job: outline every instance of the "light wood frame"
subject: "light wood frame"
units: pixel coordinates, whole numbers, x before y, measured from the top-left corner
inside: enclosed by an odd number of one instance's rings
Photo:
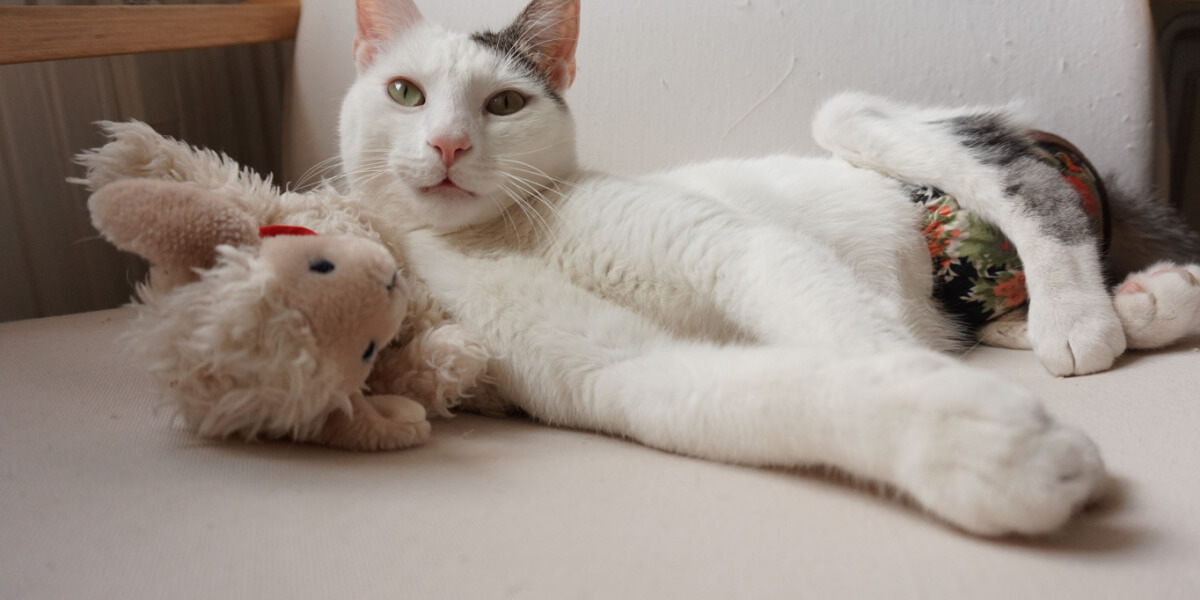
[[[300,13],[300,0],[244,0],[236,4],[83,6],[36,6],[0,7],[0,64],[5,64],[186,49],[295,39]]]

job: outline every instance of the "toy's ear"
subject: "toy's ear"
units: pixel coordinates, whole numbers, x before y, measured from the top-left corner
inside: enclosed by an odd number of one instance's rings
[[[88,201],[93,224],[109,241],[119,248],[142,256],[168,277],[168,287],[197,279],[194,270],[211,268],[215,263],[218,245],[248,246],[260,244],[254,220],[230,200],[192,185],[177,182],[131,179],[112,183],[95,192]]]

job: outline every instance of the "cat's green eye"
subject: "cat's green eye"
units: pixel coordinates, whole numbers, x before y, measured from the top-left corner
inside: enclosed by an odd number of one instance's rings
[[[526,101],[525,97],[518,92],[512,90],[508,90],[497,94],[489,100],[486,106],[486,110],[490,113],[500,116],[505,116],[513,114],[524,108]]]
[[[400,105],[408,107],[417,107],[425,104],[425,97],[422,91],[414,84],[410,81],[403,79],[397,79],[388,84],[388,92],[391,98]]]

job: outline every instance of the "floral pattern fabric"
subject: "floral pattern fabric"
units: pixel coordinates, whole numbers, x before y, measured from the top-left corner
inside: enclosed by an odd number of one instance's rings
[[[1017,249],[997,228],[962,209],[954,198],[933,186],[912,186],[912,199],[924,207],[924,233],[927,240],[935,277],[935,296],[949,312],[969,327],[976,328],[993,319],[1024,305],[1028,299],[1023,268]],[[1057,141],[1040,141],[1034,149],[1042,161],[1056,168],[1077,192],[1097,239],[1106,247],[1108,230],[1102,184],[1084,157],[1068,144]]]

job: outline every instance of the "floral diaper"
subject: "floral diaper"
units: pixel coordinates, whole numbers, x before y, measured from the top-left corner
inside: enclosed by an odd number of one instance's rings
[[[913,200],[924,206],[924,228],[935,275],[935,296],[952,315],[971,328],[976,328],[993,319],[1024,305],[1028,299],[1023,268],[1017,249],[996,227],[977,218],[961,208],[955,199],[933,186],[913,186]],[[1034,150],[1042,161],[1056,168],[1078,193],[1097,239],[1101,240],[1102,250],[1107,247],[1110,227],[1103,185],[1092,166],[1080,152],[1063,139],[1037,131]]]

